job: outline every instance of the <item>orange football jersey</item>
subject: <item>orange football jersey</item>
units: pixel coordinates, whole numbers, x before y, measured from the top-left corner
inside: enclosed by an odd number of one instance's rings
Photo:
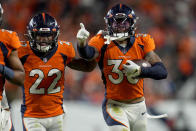
[[[138,98],[143,96],[143,79],[139,79],[136,83],[134,79],[126,77],[123,73],[123,67],[122,65],[126,63],[127,60],[140,59],[144,59],[145,55],[149,52],[154,50],[155,48],[155,44],[153,39],[150,35],[146,34],[135,34],[135,36],[134,37],[130,37],[130,41],[126,47],[124,48],[118,45],[119,44],[112,41],[109,45],[104,43],[106,41],[101,34],[99,34],[95,36],[89,41],[89,45],[94,47],[99,51],[99,55],[97,59],[98,64],[100,69],[102,73],[102,78],[106,88],[106,93],[105,91],[106,98],[116,100],[125,100]]]
[[[21,112],[24,113],[24,117],[29,117],[44,118],[56,116],[62,114],[63,112],[62,104],[63,104],[64,81],[64,71],[66,66],[75,56],[75,51],[72,45],[72,43],[63,41],[59,41],[58,43],[58,47],[53,49],[52,50],[47,56],[43,57],[39,57],[34,53],[29,44],[29,42],[24,43],[22,47],[18,49],[19,58],[20,58],[25,70],[25,80],[23,90],[23,104],[21,107]]]
[[[0,64],[6,65],[6,63],[7,59],[12,51],[13,50],[19,48],[21,44],[20,43],[19,39],[16,32],[11,31],[3,29],[0,29]],[[1,74],[0,77],[0,100],[2,100],[2,93],[5,80],[3,76]]]

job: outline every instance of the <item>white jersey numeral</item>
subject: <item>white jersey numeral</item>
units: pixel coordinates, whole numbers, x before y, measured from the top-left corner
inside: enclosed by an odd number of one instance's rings
[[[36,79],[35,83],[31,86],[30,91],[31,94],[44,94],[45,92],[45,90],[46,89],[42,88],[37,89],[37,88],[43,79],[44,77],[44,73],[40,70],[38,69],[34,69],[36,70],[32,70],[30,73],[30,76],[33,77],[36,75],[40,76]]]
[[[124,74],[123,73],[119,68],[123,60],[108,60],[108,66],[114,65],[113,70],[112,68],[112,72],[118,74],[118,78],[115,79],[112,75],[108,75],[109,80],[114,84],[119,84],[123,81],[124,77]],[[137,83],[139,79],[135,79],[131,77],[127,77],[128,82],[132,84],[136,84]]]
[[[60,71],[57,69],[53,69],[49,71],[48,76],[53,76],[55,73],[57,76],[53,81],[51,84],[48,89],[48,94],[52,94],[55,93],[60,92],[61,89],[60,86],[56,87],[56,85],[58,81],[61,77],[61,71]]]
[[[30,88],[30,94],[45,94],[45,88],[37,88],[40,84],[44,78],[44,74],[42,70],[38,69],[35,69],[30,72],[30,76],[33,77],[36,75],[38,75],[38,77],[35,82]],[[62,75],[60,70],[56,69],[53,69],[49,71],[48,74],[49,77],[55,75],[56,75],[56,77],[52,82],[47,90],[47,94],[51,94],[60,92],[61,89],[60,86],[56,87],[56,85],[60,79]]]
[[[122,60],[108,60],[108,64],[109,66],[114,65],[113,69],[112,70],[113,73],[117,73],[118,74],[118,78],[116,79],[114,79],[112,75],[108,75],[109,80],[114,84],[118,84],[122,82],[123,80],[123,76],[124,78],[123,73],[121,70],[119,70],[120,63],[121,65]]]

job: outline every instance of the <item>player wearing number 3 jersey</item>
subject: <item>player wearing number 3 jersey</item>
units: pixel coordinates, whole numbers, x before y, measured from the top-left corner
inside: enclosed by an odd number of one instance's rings
[[[23,118],[23,122],[24,130],[33,131],[37,130],[42,131],[63,131],[63,117],[64,113],[63,106],[64,79],[64,75],[65,67],[67,66],[73,69],[84,71],[88,72],[92,70],[97,63],[89,62],[83,59],[75,59],[75,52],[72,43],[58,40],[59,31],[59,27],[56,21],[53,17],[46,13],[39,13],[31,19],[28,26],[27,26],[29,41],[23,43],[23,46],[18,50],[20,59],[24,66],[25,72],[25,80],[23,90],[23,103],[21,107],[21,110]]]
[[[109,127],[110,131],[146,131],[146,106],[144,101],[143,82],[143,78],[163,79],[167,77],[167,72],[163,64],[157,54],[154,53],[155,45],[153,38],[147,34],[140,34],[134,33],[135,29],[134,25],[136,21],[136,17],[134,11],[130,8],[125,5],[119,4],[110,9],[105,19],[107,26],[107,32],[102,31],[90,39],[87,45],[85,40],[89,37],[89,32],[85,29],[83,24],[81,24],[81,28],[78,32],[77,36],[78,42],[78,49],[80,56],[86,59],[96,59],[102,73],[102,78],[106,88],[105,97],[106,98],[103,103],[103,112],[104,118],[106,122]],[[136,64],[132,61],[130,61],[136,59],[144,59],[148,61],[153,67],[141,67]]]

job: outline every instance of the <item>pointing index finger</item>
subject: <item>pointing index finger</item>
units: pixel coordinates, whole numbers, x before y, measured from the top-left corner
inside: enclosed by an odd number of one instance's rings
[[[83,23],[80,23],[80,25],[81,29],[85,29],[85,27]]]

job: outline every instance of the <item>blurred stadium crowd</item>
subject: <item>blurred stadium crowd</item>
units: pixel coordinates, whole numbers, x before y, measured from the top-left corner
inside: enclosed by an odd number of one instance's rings
[[[48,12],[56,18],[60,26],[60,35],[59,39],[69,41],[73,43],[76,47],[76,34],[79,28],[79,23],[82,21],[91,34],[91,36],[95,35],[100,29],[105,29],[104,17],[110,8],[117,3],[122,2],[133,8],[136,14],[139,18],[137,22],[137,32],[142,33],[148,33],[152,35],[156,44],[156,53],[160,55],[169,72],[169,77],[165,80],[157,81],[149,79],[145,80],[145,88],[146,102],[150,109],[156,102],[164,100],[187,99],[196,100],[195,76],[196,54],[196,2],[195,0],[124,0],[120,1],[114,0],[2,0],[2,5],[4,9],[4,21],[3,26],[8,29],[14,30],[18,33],[21,40],[25,40],[26,26],[32,16],[36,13],[42,11]],[[64,98],[68,100],[81,100],[96,104],[101,104],[104,96],[104,86],[103,86],[99,70],[97,69],[90,73],[84,73],[68,69],[66,74]],[[178,131],[173,128],[173,130],[170,122],[171,130],[174,131]],[[184,128],[182,131],[186,131]]]

